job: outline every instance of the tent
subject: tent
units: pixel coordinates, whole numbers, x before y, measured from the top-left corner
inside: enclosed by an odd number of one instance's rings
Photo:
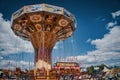
[[[104,70],[103,68],[102,72],[109,72],[111,70],[109,69],[108,68],[104,66]]]

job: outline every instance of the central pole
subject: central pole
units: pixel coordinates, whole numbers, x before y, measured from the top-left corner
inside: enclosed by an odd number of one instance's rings
[[[34,32],[30,35],[30,39],[35,51],[35,72],[34,72],[36,75],[37,70],[41,69],[45,69],[43,70],[47,71],[46,75],[47,74],[48,75],[48,71],[51,70],[52,65],[51,58],[51,54],[53,47],[55,44],[57,40],[56,35],[55,33],[46,31],[41,31],[39,32]]]

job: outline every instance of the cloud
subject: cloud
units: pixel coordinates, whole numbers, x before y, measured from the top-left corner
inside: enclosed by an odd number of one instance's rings
[[[91,44],[94,45],[95,45],[96,49],[97,50],[89,51],[88,50],[87,55],[84,55],[76,56],[79,61],[85,63],[86,63],[87,66],[94,65],[103,64],[101,63],[106,63],[110,65],[116,65],[120,64],[120,59],[119,61],[120,57],[120,26],[114,26],[114,27],[110,29],[109,33],[105,34],[103,38],[101,39],[99,39],[91,40]],[[112,61],[114,60],[114,62],[110,62]]]
[[[2,60],[4,58],[0,56],[0,60]]]
[[[103,38],[101,39],[92,40],[91,43],[91,44],[96,45],[96,49],[98,49],[98,50],[106,52],[107,50],[107,52],[112,51],[119,51],[120,49],[120,26],[116,26],[112,28],[108,34],[105,34]]]
[[[52,48],[55,50],[59,50],[57,49],[63,48],[63,43],[64,45],[63,41],[58,41],[60,42],[56,42],[55,46]]]
[[[8,20],[3,19],[3,16],[0,12],[0,54],[3,55],[16,54],[17,53],[24,52],[33,53],[33,51],[34,51],[32,46],[30,42],[29,41],[25,41],[16,36],[13,32],[11,28],[10,21]]]
[[[60,41],[61,42],[57,42],[53,48],[55,50],[59,49],[60,45],[62,42]]]
[[[20,67],[22,70],[29,69],[29,68],[32,69],[34,68],[34,63],[32,62],[21,61],[7,60],[2,60],[0,63],[0,65],[1,63],[0,68],[9,69],[9,68],[13,70],[17,67]]]
[[[84,63],[88,66],[95,65],[103,64],[102,63],[110,65],[120,65],[120,26],[118,26],[118,22],[116,18],[115,20],[115,18],[120,16],[120,11],[116,11],[118,12],[112,13],[112,16],[114,20],[114,22],[110,22],[107,24],[107,28],[109,31],[108,33],[104,35],[104,37],[100,39],[97,39],[93,40],[89,39],[85,42],[89,42],[92,44],[90,45],[95,45],[96,50],[90,51],[88,51],[86,55],[82,55],[76,56],[79,61]]]
[[[113,22],[109,22],[107,25],[107,28],[108,30],[112,28],[116,25],[117,25],[117,21]]]
[[[89,38],[86,42],[88,43],[91,42],[92,39]]]
[[[112,16],[115,20],[116,17],[120,16],[120,10],[117,11],[112,13]]]
[[[92,40],[91,43],[91,44],[96,46],[96,50],[88,52],[88,55],[96,55],[97,59],[98,62],[109,61],[112,59],[116,60],[115,59],[117,60],[120,59],[120,26],[115,26],[111,29],[110,29],[109,33],[105,34],[103,38],[101,39]],[[119,63],[120,65],[120,60]],[[116,63],[118,62],[113,62]],[[111,62],[110,64],[112,64]]]
[[[105,21],[107,19],[104,18],[102,19],[101,20],[101,21]]]

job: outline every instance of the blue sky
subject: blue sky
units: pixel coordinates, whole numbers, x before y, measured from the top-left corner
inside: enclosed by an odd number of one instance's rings
[[[63,7],[75,15],[77,22],[77,27],[72,37],[63,41],[56,43],[56,45],[53,50],[52,55],[53,61],[57,61],[57,60],[53,58],[55,58],[59,56],[59,60],[60,62],[60,57],[68,58],[69,57],[75,57],[79,60],[77,61],[85,64],[84,65],[88,66],[93,65],[97,65],[103,63],[107,64],[108,65],[120,65],[120,15],[120,0],[71,0],[22,0],[0,0],[0,50],[0,57],[1,59],[0,64],[0,68],[4,67],[7,68],[9,60],[10,62],[11,60],[11,66],[16,66],[14,65],[21,66],[21,67],[28,64],[29,64],[29,60],[30,61],[33,68],[34,55],[34,51],[30,42],[24,41],[18,37],[15,36],[12,31],[10,27],[11,14],[20,8],[26,5],[37,4],[45,3],[57,6]],[[23,67],[28,69],[28,66]],[[20,64],[22,65],[17,65]]]

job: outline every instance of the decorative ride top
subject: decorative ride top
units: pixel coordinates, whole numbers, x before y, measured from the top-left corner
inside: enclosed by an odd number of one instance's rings
[[[36,4],[38,5],[33,5],[25,6],[20,9],[17,11],[13,13],[12,18],[12,28],[15,34],[25,40],[30,40],[30,35],[36,32],[39,32],[46,31],[46,33],[48,36],[50,31],[51,32],[56,35],[57,40],[63,40],[71,36],[73,33],[76,27],[76,22],[75,18],[70,12],[65,9],[61,7],[54,6],[46,4]],[[51,33],[51,37],[53,37],[52,35]],[[48,35],[47,33],[48,31]]]

